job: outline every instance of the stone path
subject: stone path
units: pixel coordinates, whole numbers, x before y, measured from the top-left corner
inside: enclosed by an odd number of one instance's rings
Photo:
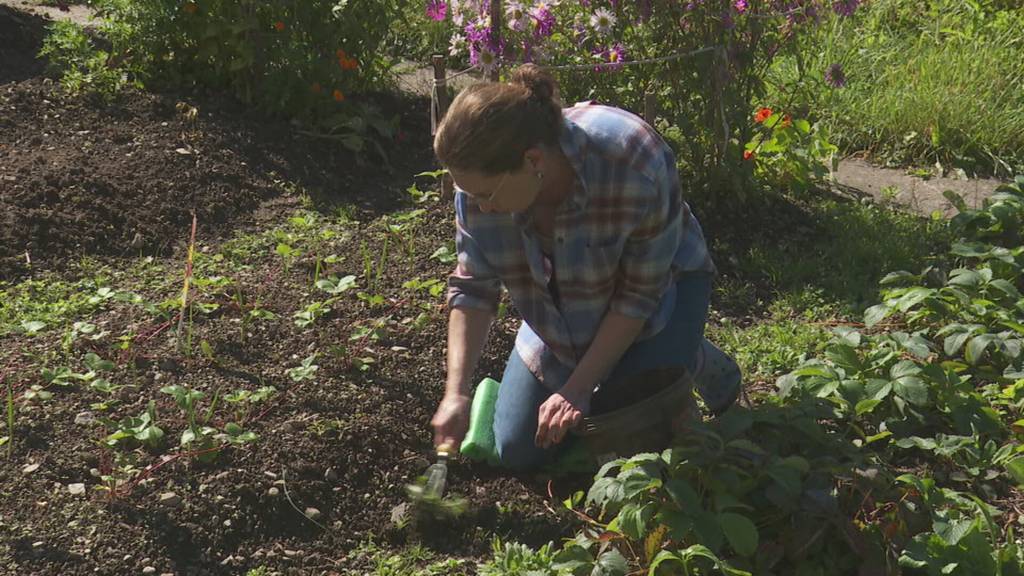
[[[879,167],[858,159],[847,159],[840,162],[838,169],[834,174],[835,183],[834,188],[838,193],[871,198],[880,203],[894,203],[927,217],[937,211],[948,218],[956,214],[956,209],[943,195],[944,191],[951,190],[961,196],[969,207],[976,208],[981,206],[984,199],[990,196],[1002,181],[994,179],[974,179],[964,180],[945,177],[923,178],[907,174],[906,170]]]

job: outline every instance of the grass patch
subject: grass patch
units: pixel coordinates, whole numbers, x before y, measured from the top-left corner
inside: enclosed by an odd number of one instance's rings
[[[946,224],[876,205],[826,199],[803,206],[817,230],[770,237],[735,255],[734,273],[717,279],[714,303],[721,315],[707,326],[708,337],[735,357],[742,369],[745,382],[757,389],[760,385],[774,383],[776,378],[821,351],[830,337],[832,326],[861,321],[864,309],[878,301],[878,281],[890,271],[904,269],[917,272],[939,250],[946,238]]]
[[[1024,64],[1024,8],[997,7],[992,2],[977,4],[952,0],[911,1],[907,0],[876,0],[861,7],[852,18],[829,17],[821,24],[820,32],[801,52],[802,63],[795,58],[780,58],[772,72],[775,80],[790,82],[797,77],[801,64],[812,79],[796,97],[795,105],[824,120],[836,144],[846,152],[866,150],[891,163],[925,165],[940,163],[946,168],[962,168],[968,173],[992,173],[1010,175],[1024,166]],[[841,64],[848,82],[844,88],[833,89],[825,83],[824,72],[834,63]],[[769,103],[784,105],[791,97],[777,91],[769,94]]]

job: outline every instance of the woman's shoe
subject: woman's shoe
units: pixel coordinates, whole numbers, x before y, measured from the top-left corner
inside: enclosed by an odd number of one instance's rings
[[[698,349],[697,366],[694,375],[695,385],[705,404],[713,415],[719,415],[729,408],[736,400],[739,394],[742,381],[741,371],[734,359],[705,338]]]

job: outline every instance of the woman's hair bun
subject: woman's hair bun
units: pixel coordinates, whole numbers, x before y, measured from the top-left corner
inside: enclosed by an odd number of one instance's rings
[[[555,99],[556,95],[556,84],[554,79],[540,67],[534,64],[527,63],[519,66],[513,71],[509,80],[510,83],[521,85],[527,88],[535,98],[545,101],[550,101]]]

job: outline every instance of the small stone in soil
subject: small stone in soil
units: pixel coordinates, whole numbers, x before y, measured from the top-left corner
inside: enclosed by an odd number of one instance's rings
[[[273,497],[277,497],[279,494],[279,489],[275,487],[272,487],[267,490],[267,495]]]
[[[322,515],[321,511],[316,508],[312,507],[308,507],[305,511],[305,515],[311,519],[315,520],[319,519]]]
[[[68,485],[68,490],[70,494],[75,495],[81,495],[85,493],[85,483],[73,483]]]
[[[36,463],[32,464],[30,464],[25,466],[22,470],[23,475],[24,474],[29,474],[37,470],[40,466],[40,464]]]
[[[143,568],[142,573],[145,574],[155,574],[156,572],[156,568],[151,566],[147,566]]]
[[[172,507],[176,507],[180,505],[182,501],[180,496],[179,496],[173,492],[168,492],[160,494],[159,499],[159,503],[164,506]]]

